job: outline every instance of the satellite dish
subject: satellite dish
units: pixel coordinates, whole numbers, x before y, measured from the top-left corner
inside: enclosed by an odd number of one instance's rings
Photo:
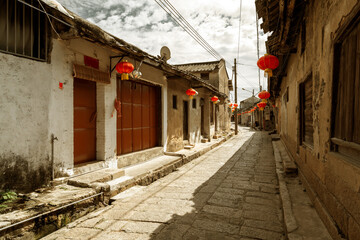
[[[171,57],[170,49],[168,47],[164,46],[163,46],[160,51],[160,56],[162,60],[166,61],[170,59]]]

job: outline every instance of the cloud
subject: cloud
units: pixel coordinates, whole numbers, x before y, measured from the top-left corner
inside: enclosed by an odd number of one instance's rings
[[[165,45],[169,47],[172,53],[169,63],[173,64],[202,61],[211,61],[216,60],[183,30],[154,0],[139,0],[135,1],[115,0],[57,0],[69,9],[114,35],[136,46],[153,55],[158,55],[161,47]],[[211,46],[231,64],[237,56],[238,48],[239,10],[240,5],[238,0],[222,0],[221,2],[213,0],[202,1],[198,0],[167,0],[171,3]],[[255,1],[243,1],[241,26],[240,51],[238,62],[241,75],[238,75],[238,89],[240,99],[249,96],[241,91],[242,87],[250,89],[258,88],[258,70],[256,65],[257,55],[255,12]],[[265,43],[266,36],[260,30],[260,55],[265,54]],[[231,77],[231,68],[229,64],[228,71]],[[266,85],[262,77],[262,81]]]

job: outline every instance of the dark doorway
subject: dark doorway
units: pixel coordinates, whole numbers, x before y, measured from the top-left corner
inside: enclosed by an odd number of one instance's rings
[[[205,128],[204,124],[205,126],[204,111],[205,111],[204,108],[204,100],[202,97],[200,101],[201,111],[201,135],[204,135],[205,133]]]
[[[188,118],[189,116],[188,111],[189,113],[188,106],[188,101],[183,101],[183,139],[185,140],[189,140],[188,133]]]
[[[96,160],[96,115],[97,111],[96,106],[96,83],[90,81],[74,78],[74,88],[73,92],[74,96],[74,164],[77,164],[86,162]]]

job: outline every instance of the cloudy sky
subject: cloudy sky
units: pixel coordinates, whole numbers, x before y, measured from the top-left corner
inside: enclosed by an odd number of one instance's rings
[[[167,46],[171,51],[171,58],[167,63],[176,64],[217,60],[188,35],[154,0],[57,0],[67,8],[112,34],[132,44],[153,55],[158,55],[162,46]],[[228,63],[233,63],[238,54],[238,38],[240,11],[240,0],[168,0],[198,32]],[[255,5],[254,0],[243,0],[242,5],[240,45],[240,52],[238,62],[238,96],[240,100],[248,97],[252,94],[241,89],[243,88],[257,92],[259,88],[258,69],[256,65],[257,58],[256,47],[256,28]],[[266,37],[260,29],[260,56],[266,52],[264,42]],[[231,79],[232,73],[231,66],[227,65],[228,73]],[[266,84],[262,72],[261,73],[261,84]]]

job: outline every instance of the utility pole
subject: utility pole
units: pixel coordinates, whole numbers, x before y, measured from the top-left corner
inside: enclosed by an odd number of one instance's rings
[[[237,78],[236,63],[236,58],[234,58],[234,67],[235,83],[235,102],[237,105]],[[235,124],[235,135],[239,134],[238,133],[238,121],[237,108],[235,108],[235,118],[234,116]]]

